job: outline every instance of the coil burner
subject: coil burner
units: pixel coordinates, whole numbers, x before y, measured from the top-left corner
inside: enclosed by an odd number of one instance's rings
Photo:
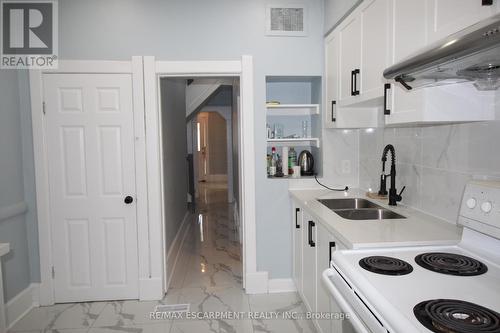
[[[429,270],[440,273],[459,276],[471,276],[480,275],[488,271],[487,266],[475,259],[466,256],[450,253],[432,252],[434,253],[426,253],[418,255],[415,259],[416,263]]]
[[[500,314],[487,308],[471,303],[459,300],[445,299],[437,299],[422,302],[415,306],[413,310],[416,317],[420,323],[433,332],[440,333],[500,333]]]
[[[405,261],[396,258],[383,256],[373,256],[369,257],[365,257],[359,261],[359,265],[363,268],[371,272],[386,275],[405,275],[410,273],[413,271],[413,267]]]

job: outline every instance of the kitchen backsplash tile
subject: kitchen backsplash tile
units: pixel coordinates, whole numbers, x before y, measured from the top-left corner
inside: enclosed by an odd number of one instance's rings
[[[359,130],[359,183],[361,188],[378,191],[381,168],[381,155],[384,146],[390,143],[394,145],[396,150],[397,172],[397,186],[398,190],[406,186],[403,198],[403,203],[455,223],[464,186],[467,181],[475,177],[500,180],[500,156],[497,146],[500,142],[500,122],[487,122],[423,127]],[[389,162],[386,168],[389,172]]]

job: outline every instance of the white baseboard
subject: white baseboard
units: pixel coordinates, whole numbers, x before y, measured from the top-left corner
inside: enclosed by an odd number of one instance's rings
[[[269,279],[268,272],[261,271],[261,272],[252,273],[246,275],[246,284],[245,289],[247,294],[257,294],[276,293],[293,292],[297,291],[294,281],[290,278],[280,279]]]
[[[287,278],[289,279],[269,279],[268,282],[268,293],[294,292],[297,291],[295,284],[291,278]]]
[[[246,276],[245,286],[245,290],[247,294],[259,294],[268,293],[268,272],[255,272],[253,273],[248,273]]]
[[[167,273],[165,290],[168,290],[169,285],[174,273],[186,236],[189,229],[189,224],[188,222],[190,214],[189,212],[186,212],[182,222],[172,244],[171,245],[168,251],[166,262],[166,275]]]
[[[6,317],[7,327],[10,328],[12,327],[22,318],[30,311],[34,308],[39,306],[39,283],[31,283],[27,288],[22,291],[12,299],[6,303]]]

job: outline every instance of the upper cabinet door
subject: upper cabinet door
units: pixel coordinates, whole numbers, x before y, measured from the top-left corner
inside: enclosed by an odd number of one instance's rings
[[[343,23],[339,30],[340,46],[340,79],[340,98],[343,100],[356,97],[354,92],[359,89],[360,84],[359,80],[361,73],[355,74],[354,70],[360,70],[361,56],[361,21],[359,15],[352,15],[345,20],[347,21]]]
[[[405,0],[397,0],[393,2],[392,37],[392,64],[396,63],[412,55],[418,50],[426,46],[426,5],[425,1]],[[421,122],[423,104],[422,91],[418,90],[409,92],[399,84],[391,84],[391,87],[386,98],[386,109],[389,114],[385,118],[387,125],[402,123]]]
[[[426,33],[425,34],[427,24],[426,15],[426,6],[425,1],[405,0],[398,0],[393,2],[392,37],[392,50],[393,54],[392,59],[392,64],[396,63],[410,56],[420,49],[426,46],[427,42]]]
[[[383,95],[383,89],[385,81],[383,77],[383,71],[390,64],[391,58],[390,27],[391,28],[392,17],[391,8],[392,0],[372,0],[366,2],[360,12],[362,29],[361,64],[361,68],[360,72],[361,84],[360,88],[363,99],[370,99],[379,97]]]
[[[326,96],[324,118],[324,128],[335,128],[337,119],[337,106],[339,86],[339,39],[337,33],[333,32],[325,40],[325,60],[326,82]]]
[[[428,0],[428,12],[427,17],[429,18],[428,33],[428,41],[431,42],[438,40],[478,22],[492,15],[496,12],[496,5],[483,5],[481,0]]]

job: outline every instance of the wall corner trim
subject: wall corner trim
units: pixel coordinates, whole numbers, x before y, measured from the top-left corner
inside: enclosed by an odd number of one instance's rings
[[[247,294],[263,294],[268,293],[268,272],[261,271],[259,272],[248,273],[246,276],[246,282],[245,289]]]
[[[32,283],[26,288],[13,298],[7,302],[6,307],[6,319],[8,328],[12,328],[15,324],[27,314],[34,308],[39,306],[39,283]]]

